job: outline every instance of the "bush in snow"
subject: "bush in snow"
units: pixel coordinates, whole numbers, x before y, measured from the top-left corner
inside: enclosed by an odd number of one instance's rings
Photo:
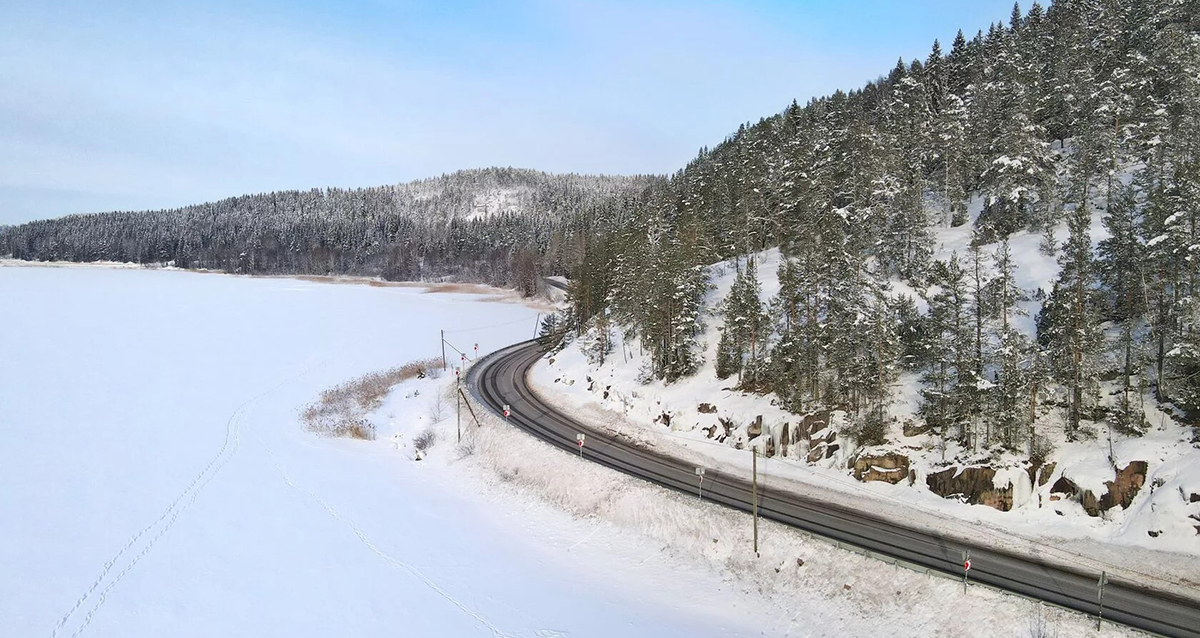
[[[1055,449],[1053,442],[1048,437],[1038,434],[1033,437],[1030,446],[1030,453],[1029,457],[1031,462],[1036,465],[1041,465],[1048,461]]]
[[[881,410],[871,410],[858,418],[854,419],[848,432],[860,446],[872,446],[885,444],[887,439],[889,420]]]
[[[328,436],[348,437],[369,440],[374,439],[374,426],[364,419],[365,415],[379,407],[392,387],[405,380],[440,373],[440,359],[417,360],[383,371],[371,373],[323,391],[317,401],[306,406],[301,412],[301,417],[309,431]]]
[[[422,454],[428,450],[436,441],[437,435],[433,429],[427,428],[413,438],[413,446],[415,451]]]
[[[581,338],[581,349],[586,356],[590,364],[597,366],[603,365],[607,357],[614,349],[614,343],[613,334],[607,318],[602,315],[597,315],[590,323],[592,324]]]

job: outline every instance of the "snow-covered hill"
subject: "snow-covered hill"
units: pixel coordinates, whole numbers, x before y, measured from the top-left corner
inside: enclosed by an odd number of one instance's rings
[[[765,472],[866,497],[864,508],[883,498],[940,516],[980,522],[1036,540],[1081,539],[1200,556],[1200,450],[1193,445],[1190,428],[1184,427],[1146,395],[1144,403],[1149,430],[1142,436],[1125,436],[1101,430],[1093,437],[1065,437],[1062,409],[1055,407],[1053,391],[1045,391],[1035,427],[1054,447],[1043,463],[1032,464],[1026,454],[945,444],[924,427],[920,414],[922,380],[917,371],[901,372],[892,386],[886,444],[868,447],[857,444],[841,411],[797,415],[782,408],[777,397],[738,390],[738,377],[720,379],[716,373],[717,347],[726,322],[720,308],[734,283],[736,271],[754,263],[761,286],[760,300],[767,305],[779,292],[780,251],[772,249],[745,259],[715,264],[709,268],[711,287],[704,302],[703,363],[696,374],[673,383],[643,381],[647,354],[618,328],[613,328],[615,348],[600,360],[595,327],[534,367],[533,379],[547,397],[556,396],[585,413],[599,409],[624,418],[612,427],[643,428],[648,441],[671,439],[725,464],[744,465],[749,461],[727,451],[754,448],[772,460],[762,466]],[[1041,249],[1043,235],[1022,231],[1009,237],[1018,286],[1027,293],[1012,324],[1031,339],[1036,336],[1035,317],[1060,268],[1055,258]],[[972,223],[936,228],[936,259],[968,256]],[[929,311],[925,300],[936,288],[919,289],[893,278],[889,294],[912,296],[921,312]],[[1093,245],[1108,237],[1098,212],[1090,228]],[[983,204],[977,196],[969,208],[973,223]],[[981,246],[981,253],[992,254],[997,244]],[[1065,224],[1055,234],[1067,236]]]

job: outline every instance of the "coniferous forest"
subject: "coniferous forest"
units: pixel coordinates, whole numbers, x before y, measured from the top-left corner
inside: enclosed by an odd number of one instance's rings
[[[921,415],[934,432],[964,445],[1044,454],[1035,424],[1047,387],[1065,415],[1065,434],[1072,439],[1090,422],[1132,435],[1146,430],[1142,397],[1153,396],[1193,424],[1200,405],[1200,335],[1196,333],[1200,198],[1200,3],[1186,0],[1061,0],[1049,6],[1014,7],[1010,19],[973,35],[959,33],[947,47],[936,41],[924,60],[901,61],[885,76],[857,90],[822,97],[743,127],[661,184],[596,227],[610,230],[590,239],[573,269],[572,314],[561,322],[568,330],[619,324],[654,355],[647,377],[674,380],[698,370],[706,281],[702,265],[778,246],[786,256],[777,274],[780,290],[769,302],[760,299],[754,267],[744,268],[721,307],[724,330],[716,354],[717,374],[730,376],[740,388],[770,394],[794,413],[841,407],[854,416],[860,444],[883,443],[891,388],[902,371],[922,374]],[[1060,271],[1049,290],[1021,290],[1007,238],[1016,232],[1040,233],[1042,254],[1056,258]],[[972,246],[960,254],[936,255],[934,229],[969,226]],[[1018,304],[1033,295],[1041,302],[1034,335],[1013,327]],[[896,294],[893,283],[903,283],[923,298]]]
[[[405,185],[369,189],[268,193],[167,211],[79,215],[0,229],[0,251],[20,259],[160,263],[252,273],[352,273],[415,280],[445,277],[515,286],[530,294],[543,274],[570,276],[570,309],[546,327],[550,339],[616,323],[653,355],[646,379],[678,380],[698,370],[708,264],[780,247],[779,295],[764,303],[750,267],[724,302],[725,329],[718,352],[717,371],[797,412],[836,407],[854,415],[860,442],[881,440],[894,379],[905,370],[923,375],[922,417],[942,437],[1035,453],[1039,390],[1058,387],[1068,436],[1097,421],[1134,435],[1146,427],[1140,403],[1148,393],[1193,420],[1200,409],[1200,340],[1196,294],[1200,279],[1200,0],[1059,0],[1047,6],[1014,7],[1010,19],[979,32],[936,43],[922,60],[905,60],[863,87],[789,105],[781,112],[741,127],[667,179],[560,176],[508,169],[469,171]],[[1020,268],[1005,239],[1024,231],[1041,233],[1043,252],[1056,258],[1061,270],[1049,290],[1026,291],[1014,283]],[[934,229],[970,226],[972,249],[949,257],[937,254]],[[1035,293],[1042,301],[1034,336],[1013,328],[1018,303]],[[481,198],[498,191],[517,193],[511,208],[472,215]],[[921,300],[891,290],[896,281],[921,292]]]
[[[356,189],[318,189],[249,195],[172,210],[74,215],[0,229],[0,253],[21,259],[52,261],[108,261],[171,265],[249,274],[344,274],[378,276],[391,280],[425,281],[446,278],[514,287],[533,295],[543,274],[562,274],[571,260],[573,244],[590,229],[586,213],[627,199],[660,178],[558,175],[509,167],[465,171],[399,185]]]

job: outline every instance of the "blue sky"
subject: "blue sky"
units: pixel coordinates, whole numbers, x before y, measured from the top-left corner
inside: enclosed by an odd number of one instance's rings
[[[404,181],[470,167],[506,165],[560,172],[669,173],[683,166],[701,146],[716,144],[740,124],[779,111],[790,101],[856,87],[888,71],[898,58],[925,57],[934,37],[947,46],[959,27],[969,34],[1009,15],[1011,0],[672,1],[384,2],[376,0],[214,1],[201,6],[161,2],[0,2],[0,224],[78,212],[171,207],[245,193],[328,186],[367,186]]]

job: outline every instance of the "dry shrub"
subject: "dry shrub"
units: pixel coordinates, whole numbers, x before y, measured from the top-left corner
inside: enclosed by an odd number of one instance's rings
[[[429,449],[437,439],[437,436],[435,431],[431,429],[426,429],[413,438],[413,446],[416,451],[423,452]]]
[[[496,292],[496,289],[480,284],[453,282],[445,282],[443,283],[433,283],[426,286],[426,293],[454,293],[477,294],[484,294]]]
[[[441,360],[432,358],[412,362],[386,370],[368,374],[323,391],[317,401],[306,406],[300,414],[308,430],[324,435],[371,440],[375,438],[374,428],[364,416],[379,407],[392,387],[405,380],[426,376],[440,375]]]

